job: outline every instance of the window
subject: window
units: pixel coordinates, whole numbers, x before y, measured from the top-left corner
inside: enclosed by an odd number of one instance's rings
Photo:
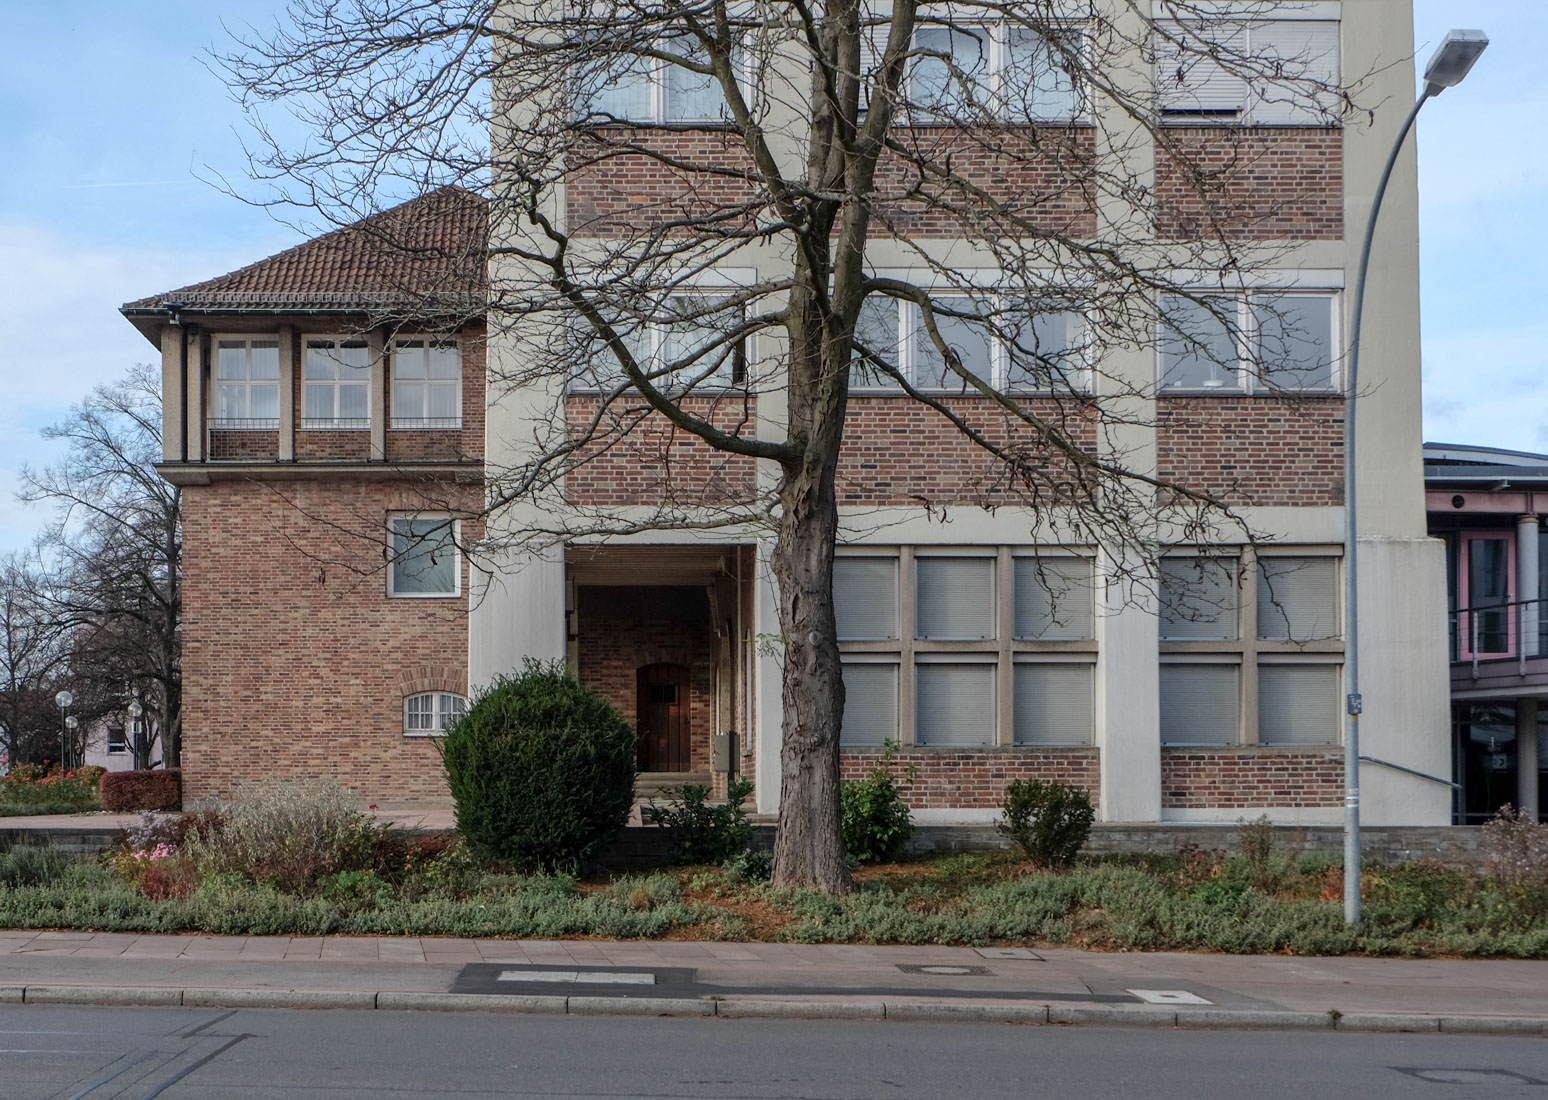
[[[1093,639],[1092,561],[1053,547],[1047,556],[1019,558],[1011,548],[865,548],[842,549],[834,563],[835,615],[847,694],[840,744],[855,747],[875,746],[893,737],[905,745],[934,747],[1091,745],[1093,734],[1095,643]],[[1004,605],[997,593],[1014,593],[1014,607]],[[900,587],[900,578],[911,578],[912,590]]]
[[[658,313],[646,320],[622,320],[614,322],[629,352],[657,387],[695,391],[745,387],[748,381],[745,340],[730,338],[745,318],[741,307],[723,294],[672,294]],[[611,389],[623,382],[624,374],[615,354],[592,333],[581,337],[587,353],[581,356],[584,364],[573,385],[578,389]]]
[[[1322,391],[1334,389],[1335,312],[1333,295],[1277,293],[1242,296],[1216,295],[1195,299],[1173,296],[1162,298],[1160,348],[1162,386],[1167,390],[1229,391],[1238,392]]]
[[[1343,654],[1338,597],[1338,558],[1328,553],[1245,552],[1242,557],[1173,557],[1160,563],[1161,712],[1163,745],[1258,745],[1270,746],[1325,745],[1338,740],[1339,679]],[[1239,701],[1255,697],[1256,705],[1243,709]]]
[[[898,639],[898,565],[896,557],[874,557],[842,556],[834,559],[833,588],[838,639],[842,641]]]
[[[370,427],[370,381],[371,351],[365,340],[307,339],[305,352],[302,427],[310,429],[366,429]]]
[[[405,698],[404,724],[405,736],[442,736],[466,711],[466,701],[462,696],[449,693],[434,692],[415,695]]]
[[[107,731],[107,754],[112,755],[126,754],[129,750],[129,741],[125,728],[120,726],[108,726]]]
[[[936,332],[966,373],[1001,391],[1082,388],[1085,365],[1080,345],[1086,335],[1082,316],[1056,299],[1034,302],[1001,294],[940,293],[932,298]],[[856,325],[856,388],[901,388],[895,377],[875,364],[877,358],[918,389],[972,393],[977,389],[946,361],[917,304],[874,294],[863,303]]]
[[[1014,634],[1017,639],[1056,641],[1089,639],[1093,637],[1093,610],[1094,592],[1091,563],[1083,559],[1065,558],[1015,557],[1014,562]]]
[[[276,339],[258,339],[238,337],[219,337],[215,342],[216,346],[211,427],[219,430],[277,430],[279,425],[280,391],[280,369],[279,344]]]
[[[461,390],[462,370],[460,345],[454,340],[415,338],[395,341],[392,368],[392,427],[400,428],[457,429],[461,427]]]
[[[401,516],[390,519],[390,559],[388,573],[388,595],[399,597],[454,597],[460,593],[460,564],[456,541],[457,522],[446,516]]]
[[[916,559],[916,639],[965,640],[989,639],[995,637],[995,559],[988,557],[969,558],[921,556]]]
[[[845,690],[845,703],[841,721],[840,742],[842,746],[867,747],[881,747],[886,741],[898,739],[898,665],[894,663],[862,663],[846,660],[841,667]]]
[[[923,26],[914,32],[915,57],[906,88],[913,122],[950,121],[976,115],[1025,120],[1068,119],[1081,113],[1069,59],[1081,49],[1079,32],[1070,28],[1049,32],[1025,26],[997,22],[978,25],[963,24]],[[887,29],[877,27],[868,51],[878,62]]]
[[[612,64],[598,71],[591,81],[594,86],[589,97],[594,114],[605,116],[602,121],[626,121],[650,123],[697,121],[716,122],[729,119],[729,109],[717,78],[695,72],[681,65],[618,51]],[[697,64],[705,64],[708,56],[697,41],[683,36],[669,39],[661,44],[662,51]],[[743,74],[738,70],[738,82],[743,82]]]
[[[1256,20],[1248,18],[1208,24],[1162,20],[1157,23],[1155,72],[1158,106],[1163,118],[1185,124],[1212,121],[1266,125],[1316,125],[1336,115],[1339,105],[1336,89],[1340,79],[1338,21],[1304,19]]]

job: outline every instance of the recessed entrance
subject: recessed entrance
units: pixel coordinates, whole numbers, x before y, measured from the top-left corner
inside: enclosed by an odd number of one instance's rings
[[[686,772],[690,770],[690,746],[685,712],[688,690],[688,668],[677,664],[657,663],[639,668],[637,672],[637,726],[639,734],[639,768],[646,772]]]

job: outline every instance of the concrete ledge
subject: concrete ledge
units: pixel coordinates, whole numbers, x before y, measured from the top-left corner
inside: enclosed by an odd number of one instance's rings
[[[1048,1021],[1053,1024],[1089,1024],[1172,1028],[1177,1026],[1177,1013],[1175,1009],[1141,1006],[1132,1007],[1111,1005],[1049,1005],[1048,1010]]]
[[[1548,1034],[1548,1021],[1537,1017],[1482,1016],[1440,1016],[1438,1022],[1440,1031],[1444,1033],[1473,1034],[1540,1035]]]
[[[566,1012],[566,998],[555,996],[533,996],[490,994],[444,993],[400,991],[382,991],[376,994],[376,1008],[384,1010],[423,1011],[542,1013],[562,1014]]]
[[[183,991],[182,1004],[189,1007],[329,1009],[375,1009],[377,994],[369,991],[238,988],[198,988]]]
[[[1341,1014],[1336,1022],[1337,1030],[1395,1032],[1439,1032],[1439,1017],[1410,1013],[1349,1012]]]
[[[567,1013],[588,1015],[601,1014],[668,1016],[715,1016],[716,1003],[708,1000],[680,998],[582,997],[567,997]]]
[[[117,987],[50,985],[30,985],[25,988],[23,1001],[30,1004],[132,1005],[139,1006],[178,1006],[183,1004],[183,990],[163,987]]]
[[[17,985],[0,986],[0,1003],[24,1003],[25,986]]]
[[[1335,1025],[1331,1014],[1326,1012],[1314,1013],[1285,1010],[1274,1010],[1179,1007],[1176,1011],[1177,1026],[1184,1028],[1278,1029],[1283,1030],[1331,1030]]]
[[[859,1019],[882,1020],[890,1015],[890,1007],[879,1001],[857,1001],[781,1000],[762,998],[735,998],[713,1002],[716,1016],[729,1017],[795,1018],[822,1019]]]
[[[887,1019],[901,1021],[917,1020],[974,1021],[1043,1024],[1049,1023],[1049,1006],[1042,1004],[1007,1003],[1003,1004],[966,1004],[947,1002],[912,1002],[902,1003],[888,1002],[885,1006]]]

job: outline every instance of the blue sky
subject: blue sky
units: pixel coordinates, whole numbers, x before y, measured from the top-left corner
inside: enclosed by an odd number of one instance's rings
[[[44,517],[14,502],[17,469],[50,455],[37,434],[94,385],[112,379],[128,364],[153,360],[155,350],[116,313],[121,302],[210,277],[297,243],[297,232],[201,181],[216,174],[241,178],[240,113],[202,61],[203,49],[226,39],[221,20],[236,26],[270,20],[283,11],[283,0],[0,0],[9,45],[0,80],[0,290],[0,321],[12,347],[0,366],[7,400],[0,402],[0,553],[26,546]],[[1548,5],[1533,0],[1415,0],[1416,47],[1422,61],[1450,26],[1481,27],[1493,42],[1467,83],[1426,106],[1419,123],[1426,439],[1548,451],[1548,310],[1540,300],[1548,285],[1548,93]]]

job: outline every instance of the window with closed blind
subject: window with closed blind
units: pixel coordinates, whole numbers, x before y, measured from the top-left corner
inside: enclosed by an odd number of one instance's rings
[[[951,550],[859,547],[841,550],[834,563],[835,616],[847,694],[840,744],[854,748],[879,747],[888,739],[920,747],[1002,747],[1089,746],[1093,741],[1095,642],[1093,562],[1065,548],[1033,557],[1026,547],[969,547]]]
[[[1158,20],[1155,26],[1155,83],[1159,113],[1166,122],[1197,125],[1202,122],[1247,123],[1258,125],[1323,125],[1337,120],[1339,108],[1340,56],[1339,21],[1322,19],[1244,19],[1232,23]]]
[[[1262,553],[1246,547],[1239,560],[1217,556],[1171,557],[1160,563],[1161,741],[1169,746],[1230,745],[1294,746],[1335,744],[1340,732],[1342,641],[1339,558],[1328,550],[1284,548]]]

